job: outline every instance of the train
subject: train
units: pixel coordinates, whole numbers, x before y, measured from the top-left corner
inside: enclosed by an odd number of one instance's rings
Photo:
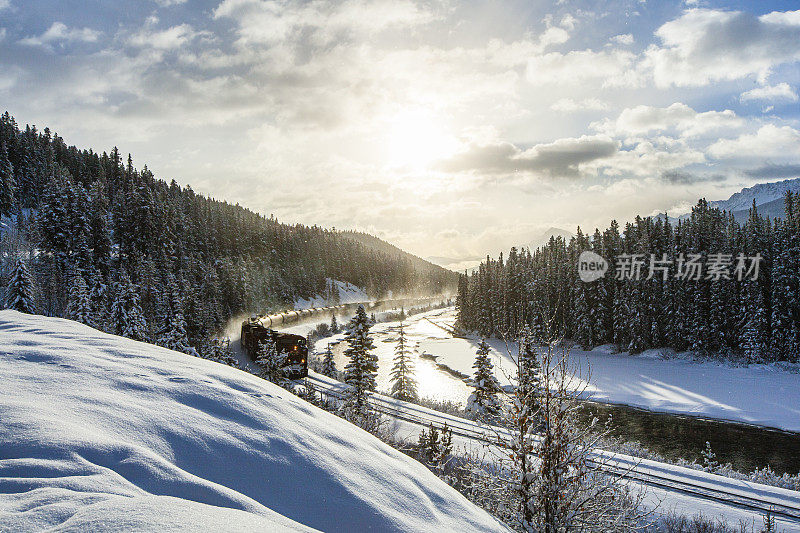
[[[273,314],[254,315],[242,323],[240,342],[243,349],[251,359],[255,360],[260,342],[271,336],[279,352],[284,351],[288,355],[284,373],[291,379],[299,379],[308,375],[308,346],[304,337],[297,335],[278,332],[272,328],[286,325],[319,315],[341,314],[349,309],[362,305],[366,307],[374,308],[379,305],[388,306],[403,306],[415,303],[430,301],[442,300],[448,296],[417,298],[386,300],[375,302],[359,302],[295,310],[289,310]]]
[[[271,338],[275,345],[278,353],[283,353],[287,355],[284,365],[284,375],[290,379],[300,379],[308,376],[308,346],[305,338],[299,335],[279,332],[264,325],[261,320],[256,317],[252,317],[242,323],[240,340],[242,348],[251,359],[255,360],[260,343],[264,342],[267,338]]]

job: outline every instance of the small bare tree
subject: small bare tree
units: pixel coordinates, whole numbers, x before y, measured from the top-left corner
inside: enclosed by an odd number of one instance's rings
[[[524,531],[554,533],[586,531],[631,531],[642,527],[644,514],[638,510],[641,496],[634,495],[620,476],[608,472],[603,457],[595,453],[595,448],[605,432],[596,427],[596,419],[588,426],[579,424],[577,412],[581,407],[578,401],[588,386],[588,376],[582,380],[578,369],[569,363],[570,347],[562,342],[552,341],[538,347],[531,332],[525,327],[516,343],[518,347],[515,355],[508,349],[517,369],[508,396],[505,421],[512,435],[506,459],[514,473],[514,496],[518,510],[516,527]]]

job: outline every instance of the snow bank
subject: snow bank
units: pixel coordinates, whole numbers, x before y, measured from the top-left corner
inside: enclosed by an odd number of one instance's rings
[[[225,366],[99,332],[67,320],[28,315],[0,310],[0,451],[0,530],[26,531],[57,527],[66,530],[103,530],[294,531],[314,528],[329,531],[485,531],[505,529],[486,513],[473,505],[419,464],[357,428],[252,375]]]

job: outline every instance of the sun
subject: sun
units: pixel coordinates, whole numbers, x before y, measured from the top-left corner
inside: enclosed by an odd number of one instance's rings
[[[458,144],[456,139],[443,127],[442,122],[431,114],[421,110],[408,110],[397,114],[389,120],[387,141],[388,161],[391,166],[418,169],[429,167],[434,161],[444,158],[453,153],[457,148]]]

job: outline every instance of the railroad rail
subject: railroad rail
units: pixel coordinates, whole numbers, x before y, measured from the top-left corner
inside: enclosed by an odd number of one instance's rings
[[[604,472],[652,487],[681,493],[686,495],[756,512],[797,521],[800,517],[800,492],[734,479],[676,466],[602,450],[595,450],[588,461]],[[446,425],[454,435],[482,443],[507,448],[512,435],[507,429],[488,425],[434,411],[426,408],[373,393],[370,397],[370,402],[375,410],[389,417],[425,427],[433,426],[441,429]],[[319,375],[310,374],[307,380],[320,394],[342,400],[348,385]]]

